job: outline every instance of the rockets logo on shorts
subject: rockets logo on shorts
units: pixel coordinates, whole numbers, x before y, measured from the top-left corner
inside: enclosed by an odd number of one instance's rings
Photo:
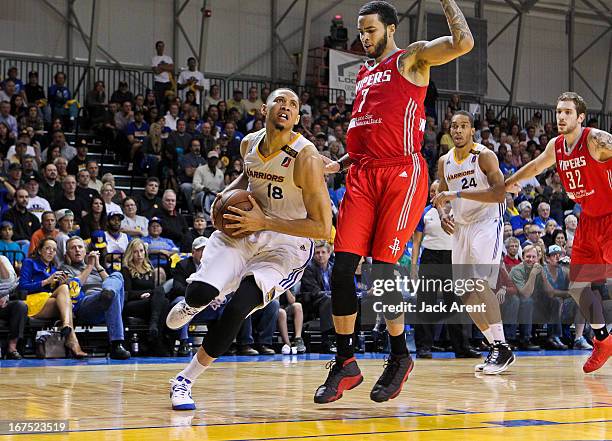
[[[396,237],[395,237],[392,244],[387,248],[391,249],[393,256],[396,256],[401,249],[399,239]]]

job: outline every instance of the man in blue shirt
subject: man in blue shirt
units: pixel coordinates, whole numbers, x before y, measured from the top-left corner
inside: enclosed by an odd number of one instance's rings
[[[513,216],[510,220],[512,227],[514,236],[515,236],[522,242],[526,241],[526,237],[523,230],[526,224],[531,222],[531,211],[532,207],[530,202],[526,201],[522,201],[518,206],[519,215]]]
[[[142,238],[144,243],[148,244],[148,251],[151,262],[154,266],[165,266],[168,262],[168,258],[172,255],[179,252],[179,249],[172,240],[161,236],[163,230],[162,226],[162,222],[160,218],[155,216],[150,219],[148,229],[149,235]]]
[[[65,84],[66,76],[63,72],[57,72],[54,77],[54,84],[49,87],[48,92],[48,99],[52,112],[52,118],[60,117],[64,117],[68,115],[68,110],[63,107],[67,101],[71,100],[71,92]]]
[[[547,202],[542,202],[537,206],[538,216],[533,219],[533,223],[537,225],[542,229],[545,229],[547,223],[550,218],[550,206]]]
[[[144,143],[148,135],[149,129],[149,125],[144,119],[144,114],[142,110],[136,110],[134,113],[134,121],[128,123],[126,130],[126,134],[129,141],[132,145],[136,142],[140,143]]]

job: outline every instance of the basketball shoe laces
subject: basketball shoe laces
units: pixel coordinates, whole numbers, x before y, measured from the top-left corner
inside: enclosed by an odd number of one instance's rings
[[[390,385],[396,374],[400,366],[399,360],[391,357],[385,357],[384,361],[385,360],[383,373],[379,379],[378,383],[384,386]]]
[[[189,389],[188,385],[187,380],[180,381],[178,380],[170,380],[173,384],[173,392],[177,394],[181,399],[190,398]]]
[[[182,308],[178,311],[184,316],[182,317],[190,317],[200,312],[203,308],[201,308],[193,307],[189,306],[185,301]]]
[[[499,345],[500,344],[495,344],[492,349],[487,358],[486,361],[487,364],[491,363],[496,364],[500,354]]]
[[[339,381],[336,377],[341,372],[342,366],[336,362],[335,358],[326,363],[325,368],[331,370],[324,384],[324,385],[328,387],[332,387],[337,388]]]

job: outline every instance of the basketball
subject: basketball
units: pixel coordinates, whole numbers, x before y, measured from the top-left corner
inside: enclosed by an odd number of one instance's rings
[[[235,236],[232,235],[236,230],[230,228],[226,228],[226,226],[236,222],[234,221],[223,218],[223,214],[231,214],[236,215],[236,213],[228,210],[229,206],[233,206],[244,211],[250,211],[253,207],[248,198],[249,195],[253,195],[249,191],[238,189],[225,192],[222,197],[215,205],[213,215],[214,221],[217,228],[225,234],[231,237],[240,238],[248,236],[249,234],[245,233]]]

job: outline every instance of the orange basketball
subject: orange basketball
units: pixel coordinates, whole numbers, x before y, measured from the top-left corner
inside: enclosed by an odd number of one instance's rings
[[[236,189],[225,192],[219,201],[215,205],[213,215],[215,226],[222,232],[231,237],[240,238],[248,236],[248,233],[244,233],[236,236],[231,235],[237,230],[225,227],[230,224],[235,223],[235,221],[226,219],[222,216],[225,214],[231,214],[235,215],[237,214],[227,209],[232,206],[245,211],[250,211],[253,207],[247,196],[252,195],[248,190]]]

